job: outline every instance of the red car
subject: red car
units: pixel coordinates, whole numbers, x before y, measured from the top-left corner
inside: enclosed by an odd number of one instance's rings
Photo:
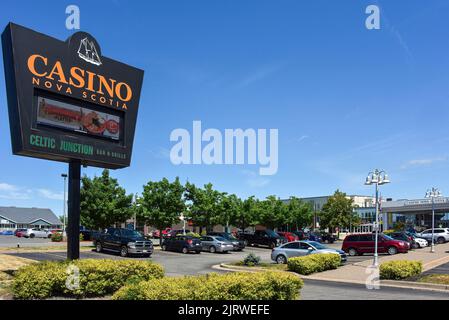
[[[366,234],[355,234],[346,236],[343,242],[342,249],[351,256],[361,255],[365,253],[369,253],[373,254],[375,250],[375,234],[371,233]],[[407,253],[410,248],[409,243],[399,240],[395,240],[392,238],[382,234],[379,234],[378,239],[378,253],[387,253],[391,255],[398,253]]]
[[[23,237],[27,230],[28,229],[16,229],[14,232],[14,234],[15,236],[21,238],[19,237]]]
[[[295,234],[291,232],[278,232],[276,233],[285,238],[286,238],[287,242],[299,241],[299,237]]]
[[[164,239],[169,233],[170,233],[172,229],[171,228],[167,228],[164,230],[162,230],[162,235]],[[154,232],[153,230],[152,237],[155,238],[160,238],[160,232],[159,230],[155,230]]]

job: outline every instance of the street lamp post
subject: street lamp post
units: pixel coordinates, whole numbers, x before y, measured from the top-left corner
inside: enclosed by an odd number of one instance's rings
[[[379,185],[390,183],[389,177],[385,171],[376,169],[374,171],[369,173],[366,179],[365,185],[375,185],[375,198],[376,196],[375,205],[376,213],[375,218],[375,222],[374,226],[375,230],[375,247],[373,267],[378,267],[378,246],[379,224]]]
[[[435,203],[434,199],[442,196],[440,191],[436,188],[432,187],[431,189],[427,191],[425,197],[427,198],[431,198],[432,210],[432,232],[431,249],[431,253],[434,253],[435,251],[434,245],[435,239],[434,239],[435,219],[435,212],[434,203]]]
[[[64,233],[66,228],[66,193],[66,184],[68,175],[66,174],[61,174],[61,178],[62,176],[64,180],[64,198],[63,215],[63,226],[62,237],[64,237]]]

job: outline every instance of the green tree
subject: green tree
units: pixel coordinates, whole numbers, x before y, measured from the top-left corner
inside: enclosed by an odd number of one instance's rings
[[[234,215],[230,218],[230,224],[235,226],[242,230],[252,226],[256,225],[258,220],[260,209],[260,204],[259,200],[252,196],[242,201],[240,199],[240,210],[236,211]]]
[[[204,185],[204,188],[198,188],[194,184],[186,183],[186,198],[189,202],[188,206],[190,218],[191,218],[194,224],[200,227],[200,233],[205,226],[208,231],[215,225],[219,223],[221,219],[220,215],[223,213],[222,204],[224,198],[226,194],[213,189],[213,185],[211,183]]]
[[[312,224],[314,215],[313,209],[310,203],[307,203],[296,197],[291,197],[287,205],[286,203],[288,215],[288,224],[294,225],[297,229],[301,229],[309,226]]]
[[[229,231],[229,227],[234,218],[239,215],[242,208],[242,200],[234,194],[228,195],[224,193],[219,204],[219,210],[218,215],[215,220],[218,223],[226,227],[228,233]]]
[[[81,215],[80,219],[82,225],[88,228],[95,229],[106,228],[116,224],[121,223],[132,217],[132,194],[127,195],[125,189],[121,187],[116,179],[110,177],[109,170],[105,169],[100,177],[95,176],[92,180],[85,175],[82,179],[82,185],[80,193],[81,202],[80,203]]]
[[[283,226],[289,222],[288,215],[287,207],[282,200],[275,196],[271,195],[266,198],[265,200],[261,202],[260,209],[258,213],[258,222],[268,228],[272,229]]]
[[[329,198],[327,202],[323,207],[320,213],[320,226],[323,228],[335,229],[337,226],[339,229],[344,228],[348,228],[352,225],[357,224],[358,218],[354,210],[354,206],[353,199],[347,197],[346,193],[337,190],[334,195]]]
[[[185,188],[180,182],[178,176],[174,182],[169,182],[169,180],[164,177],[161,181],[155,182],[151,181],[144,185],[141,197],[137,197],[137,216],[140,222],[156,227],[162,236],[162,230],[179,222],[181,213],[183,213],[186,207],[184,197]]]

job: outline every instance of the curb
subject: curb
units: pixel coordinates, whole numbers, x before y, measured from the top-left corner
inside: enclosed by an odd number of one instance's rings
[[[426,283],[412,282],[408,281],[386,280],[380,280],[380,286],[383,287],[396,288],[428,291],[449,293],[449,285],[445,285]],[[326,282],[339,283],[349,284],[364,285],[367,283],[363,282],[350,280],[346,280],[331,278],[324,279],[322,278],[311,276],[304,276],[291,272],[287,271],[275,270],[271,271],[292,273],[304,280],[309,280]],[[251,271],[246,267],[234,266],[222,263],[211,267],[214,269],[231,272],[249,272],[253,273],[258,272],[267,271],[266,269],[251,267]]]

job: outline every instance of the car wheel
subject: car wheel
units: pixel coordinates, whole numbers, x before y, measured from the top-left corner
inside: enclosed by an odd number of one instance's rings
[[[420,248],[419,244],[417,243],[412,243],[412,247],[411,245],[412,249],[416,249]]]
[[[96,252],[101,253],[103,250],[102,246],[100,242],[97,242],[96,245]]]
[[[196,254],[200,254],[202,252],[200,251],[195,251]]]
[[[274,243],[270,243],[269,247],[271,248],[269,249],[272,249],[276,247],[276,244]]]
[[[165,244],[161,246],[162,251],[167,251],[167,248]]]
[[[286,257],[282,255],[278,255],[276,258],[277,265],[278,264],[283,264],[287,263],[287,261]]]
[[[216,250],[215,246],[211,246],[209,249],[210,253],[215,253],[216,251]]]
[[[36,236],[34,234],[29,234],[31,235],[28,237],[33,238]]]
[[[183,254],[187,254],[188,253],[188,249],[189,248],[186,247],[182,248],[182,252]]]
[[[49,234],[48,237],[50,240],[52,236],[52,234]]]
[[[358,255],[358,251],[356,249],[352,248],[351,247],[348,251],[348,254],[351,256],[356,256]]]
[[[444,237],[440,237],[437,239],[437,243],[440,244],[444,244],[445,242],[445,238]]]
[[[388,249],[388,253],[389,255],[393,255],[397,254],[398,251],[397,248],[392,246],[393,247],[389,247]]]
[[[128,248],[126,246],[122,246],[120,251],[120,255],[123,257],[127,257],[128,255]]]

